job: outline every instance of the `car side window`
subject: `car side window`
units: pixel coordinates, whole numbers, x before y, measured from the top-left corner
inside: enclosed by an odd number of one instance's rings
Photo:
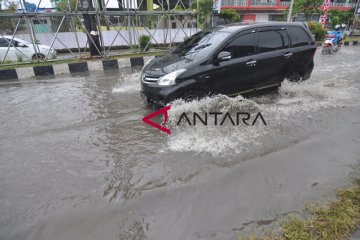
[[[255,53],[256,43],[256,34],[255,32],[253,33],[249,33],[240,36],[231,41],[222,51],[226,51],[230,52],[233,59],[247,56],[251,55]]]
[[[272,51],[281,49],[288,48],[289,42],[288,37],[285,30],[284,29],[280,29],[278,30],[274,30],[260,31],[258,36],[259,40],[259,51],[260,53]]]
[[[14,46],[16,47],[18,43],[17,41],[13,40],[11,41],[11,39],[0,38],[0,47],[5,47],[7,48],[9,46],[10,42],[12,42],[12,46],[11,44],[10,47],[14,47]]]
[[[0,38],[0,47],[8,47],[8,43],[4,38]]]
[[[289,26],[288,29],[290,35],[292,48],[293,47],[305,46],[311,44],[312,41],[310,36],[308,34],[303,28],[296,26]]]

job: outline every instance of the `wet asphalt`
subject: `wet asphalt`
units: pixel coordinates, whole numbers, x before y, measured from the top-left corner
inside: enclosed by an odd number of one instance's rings
[[[119,72],[94,72],[84,75],[59,77],[52,79],[27,80],[0,83],[0,240],[29,239],[39,240],[82,239],[173,239],[237,239],[244,234],[260,233],[278,227],[282,219],[290,216],[305,217],[304,205],[322,202],[334,198],[336,189],[351,185],[351,179],[360,177],[360,47],[343,47],[339,53],[331,55],[316,54],[314,71],[310,79],[301,83],[283,83],[279,91],[245,99],[217,96],[190,103],[179,101],[173,103],[169,112],[171,135],[164,134],[142,122],[142,117],[154,111],[142,102],[139,93],[139,69],[123,69]],[[221,126],[190,126],[173,124],[181,113],[217,111],[262,113],[268,125],[257,124],[250,126],[225,124]]]

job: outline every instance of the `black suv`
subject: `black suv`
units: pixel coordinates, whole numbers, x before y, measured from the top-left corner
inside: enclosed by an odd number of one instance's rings
[[[247,25],[234,24],[219,26],[199,32],[188,38],[173,51],[166,55],[152,60],[144,66],[141,76],[141,96],[149,103],[153,103],[157,105],[164,105],[178,98],[189,100],[201,98],[209,94],[225,94],[230,96],[252,92],[262,89],[278,87],[285,78],[291,81],[301,81],[309,78],[314,66],[313,58],[316,50],[314,38],[305,24],[301,23],[280,23],[258,23]]]

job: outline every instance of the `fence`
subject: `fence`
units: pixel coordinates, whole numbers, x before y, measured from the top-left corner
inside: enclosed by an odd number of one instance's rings
[[[95,2],[88,0],[60,0],[51,8],[40,7],[42,0],[37,5],[29,7],[29,3],[22,0],[18,2],[12,2],[6,1],[3,5],[6,9],[0,11],[0,62],[5,63],[13,62],[49,60],[54,56],[53,49],[64,54],[57,54],[61,58],[65,57],[80,58],[89,56],[88,50],[90,45],[95,46],[102,57],[106,57],[123,53],[140,52],[146,51],[147,47],[141,49],[139,40],[140,36],[145,35],[149,36],[150,40],[147,44],[151,51],[157,48],[168,49],[172,47],[174,43],[182,42],[185,38],[190,36],[198,31],[197,22],[197,12],[189,10],[191,3],[178,0],[156,1],[155,3],[151,0],[137,2],[133,0],[124,3],[125,0],[119,2],[118,8],[108,8],[108,3],[100,0]],[[98,37],[99,45],[94,42],[94,34]],[[117,49],[129,49],[120,51]]]

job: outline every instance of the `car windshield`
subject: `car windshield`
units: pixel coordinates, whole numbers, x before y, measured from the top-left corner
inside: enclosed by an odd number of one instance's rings
[[[176,48],[172,53],[178,55],[185,56],[190,54],[194,54],[194,57],[203,57],[205,56],[215,48],[217,48],[226,37],[230,35],[230,33],[221,31],[202,31],[200,32],[195,34],[187,39]]]

